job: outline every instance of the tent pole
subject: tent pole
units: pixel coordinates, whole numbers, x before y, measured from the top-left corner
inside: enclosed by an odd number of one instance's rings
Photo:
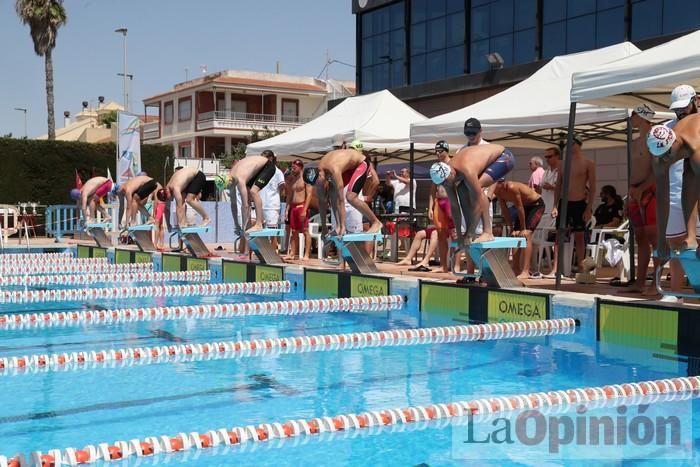
[[[410,157],[409,162],[409,225],[413,227],[414,221],[414,199],[413,195],[414,173],[414,166],[415,162],[414,157],[414,143],[410,143],[409,156]]]
[[[567,140],[566,152],[564,160],[564,171],[561,190],[560,203],[561,210],[558,212],[557,227],[557,246],[558,256],[555,287],[559,291],[561,284],[561,277],[563,269],[564,257],[563,250],[564,236],[567,225],[567,214],[568,194],[570,182],[571,166],[572,150],[577,102],[571,102],[569,116]]]
[[[630,265],[630,282],[634,282],[636,280],[635,253],[635,233],[633,224],[630,222],[628,227],[630,232],[629,238],[630,244],[629,243]],[[628,116],[627,121],[627,163],[628,193],[629,193],[631,181],[631,149],[633,129],[631,123],[631,116]],[[629,201],[629,195],[628,197],[628,203]]]

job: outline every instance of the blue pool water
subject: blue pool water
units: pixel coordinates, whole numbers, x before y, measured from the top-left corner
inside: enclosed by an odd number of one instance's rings
[[[0,407],[0,454],[7,455],[125,440],[266,423],[505,395],[657,379],[689,374],[687,362],[652,357],[649,351],[596,343],[590,316],[575,334],[491,341],[373,348],[216,360],[0,375],[0,391],[9,396]],[[459,465],[479,459],[478,464],[540,464],[521,446],[504,447],[474,443],[464,452],[465,426],[436,422],[309,437],[139,459],[130,458],[114,465],[148,465],[155,462],[188,465],[251,465],[315,463],[341,465]],[[316,313],[291,316],[253,316],[223,319],[158,321],[20,330],[0,330],[0,356],[5,356],[203,342],[322,334],[415,327],[422,322],[413,290],[397,290],[410,298],[406,306],[399,310],[358,313]],[[298,289],[288,294],[261,296],[193,297],[0,306],[1,312],[64,310],[272,300],[304,298]],[[656,403],[660,410],[687,413],[694,432],[700,434],[700,424],[691,417],[700,412],[697,401]],[[596,449],[582,448],[551,459],[554,464],[573,464],[600,454]],[[626,450],[619,456],[635,464],[644,450]],[[559,317],[583,312],[563,307],[552,313]],[[476,421],[474,426],[483,434],[492,426],[490,421]],[[659,447],[655,455],[669,455],[675,448]],[[599,409],[601,414],[616,414],[612,409]]]

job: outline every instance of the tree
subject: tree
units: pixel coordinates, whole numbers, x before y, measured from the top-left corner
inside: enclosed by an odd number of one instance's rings
[[[100,118],[100,123],[104,125],[107,129],[111,128],[112,124],[116,123],[118,120],[118,116],[117,112],[114,110],[102,115]]]
[[[63,0],[16,0],[16,12],[23,23],[29,26],[35,52],[39,56],[44,57],[45,63],[45,73],[47,108],[48,140],[55,140],[54,92],[52,52],[55,47],[58,29],[67,22],[66,12],[63,6]]]

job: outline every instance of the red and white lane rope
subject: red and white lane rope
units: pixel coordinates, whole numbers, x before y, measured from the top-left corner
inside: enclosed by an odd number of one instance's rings
[[[175,436],[155,436],[127,441],[117,441],[112,444],[104,443],[89,445],[80,450],[72,448],[48,451],[45,455],[40,450],[31,454],[31,465],[42,466],[64,464],[71,465],[123,459],[133,456],[139,457],[182,451],[260,442],[342,431],[358,431],[372,428],[416,423],[484,414],[499,414],[518,410],[545,409],[553,407],[587,406],[611,400],[625,401],[631,399],[658,395],[661,401],[664,395],[683,394],[696,395],[700,389],[700,377],[680,377],[669,379],[595,387],[582,388],[508,396],[466,401],[368,411],[357,414],[351,413],[339,415],[235,427],[202,432],[180,433]]]
[[[73,256],[70,252],[66,251],[64,252],[40,253],[0,253],[0,263],[4,261],[11,260],[18,260],[40,258],[52,258],[65,257],[72,258]]]
[[[3,259],[0,255],[0,265],[7,266],[23,266],[28,267],[52,265],[67,264],[95,264],[108,263],[108,257],[88,258],[76,258],[68,256],[58,256],[45,258],[43,257],[35,258],[31,257],[27,258]]]
[[[46,354],[37,354],[0,358],[0,374],[18,374],[30,372],[58,371],[104,367],[128,366],[226,359],[300,353],[358,349],[373,347],[404,346],[474,341],[573,333],[576,327],[575,319],[564,319],[426,328],[402,329],[334,334],[202,343],[190,343],[166,346],[138,347],[93,351],[86,351]]]
[[[14,303],[18,304],[42,302],[52,302],[122,298],[162,297],[220,295],[237,294],[264,294],[286,292],[290,289],[290,281],[273,281],[269,282],[219,283],[184,284],[174,285],[156,285],[137,287],[115,287],[80,289],[56,289],[40,290],[0,291],[0,303]]]
[[[127,322],[190,319],[208,319],[258,315],[290,315],[314,313],[373,311],[400,308],[404,302],[400,295],[387,296],[323,299],[277,301],[263,302],[187,305],[183,306],[73,311],[64,312],[0,314],[0,329],[11,330],[19,330],[30,328],[64,327],[122,323]]]
[[[80,274],[58,275],[14,276],[0,276],[0,286],[18,286],[69,285],[81,285],[99,283],[142,282],[181,281],[207,281],[211,279],[211,272],[208,270],[204,271],[185,271],[163,272],[141,271],[93,274],[93,273]]]
[[[29,268],[22,265],[0,265],[0,276],[22,276],[42,274],[75,274],[98,273],[120,273],[138,271],[146,271],[153,270],[153,263],[111,264],[102,262],[98,263],[81,264],[69,263],[61,264],[36,266]]]

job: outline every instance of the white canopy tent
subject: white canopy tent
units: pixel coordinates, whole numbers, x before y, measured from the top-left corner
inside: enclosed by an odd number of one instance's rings
[[[269,139],[249,144],[246,151],[246,155],[256,155],[265,150],[271,150],[280,158],[300,158],[310,160],[317,160],[325,153],[332,149],[332,144],[335,137],[341,134],[348,143],[355,139],[362,141],[365,150],[382,162],[394,160],[406,161],[411,148],[409,137],[409,129],[411,124],[425,120],[424,116],[404,103],[387,90],[346,99],[337,106],[312,121],[292,130]],[[423,145],[416,149],[433,150],[433,144]]]
[[[628,42],[595,50],[555,57],[529,78],[491,97],[470,106],[411,125],[411,141],[418,143],[429,143],[444,139],[453,144],[464,144],[463,124],[469,117],[480,119],[484,138],[490,141],[499,142],[512,147],[541,147],[560,143],[565,139],[569,116],[571,77],[573,73],[598,65],[632,56],[639,53],[639,48]],[[580,105],[576,113],[577,132],[581,133],[587,148],[606,147],[626,144],[624,122],[628,116],[626,110],[588,105]]]
[[[699,91],[700,87],[700,31],[694,32],[618,61],[581,70],[573,75],[570,97],[572,102],[582,102],[630,108],[634,108],[643,101],[656,110],[666,110],[670,104],[670,95],[673,88],[680,84],[689,84]]]

